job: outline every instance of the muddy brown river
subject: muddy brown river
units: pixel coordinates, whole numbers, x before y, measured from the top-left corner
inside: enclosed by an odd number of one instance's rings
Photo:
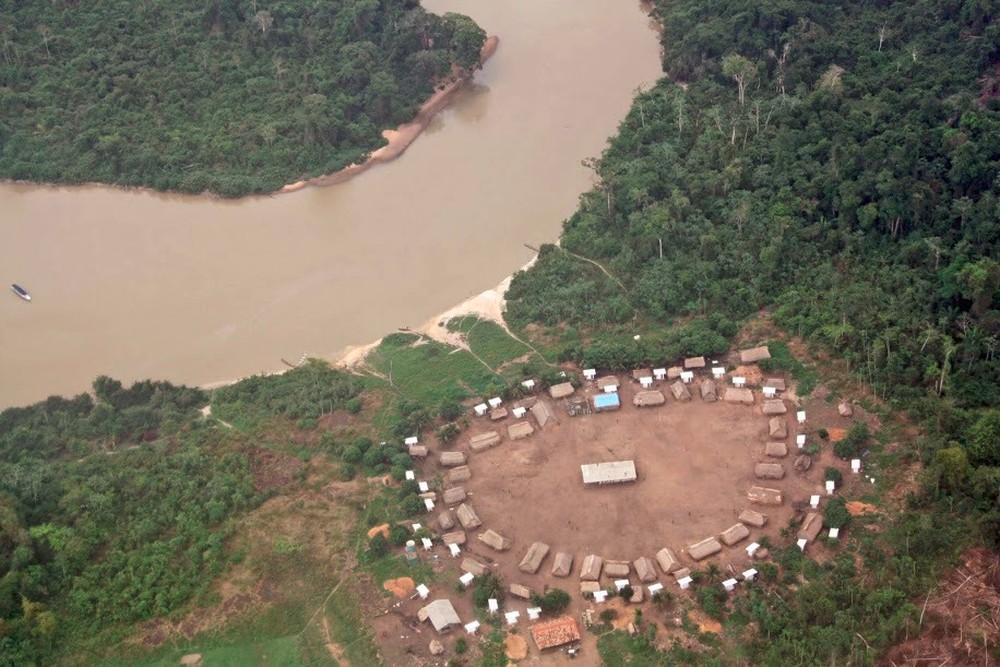
[[[599,154],[625,114],[636,87],[651,85],[660,74],[657,38],[644,11],[635,0],[424,0],[428,10],[465,12],[501,41],[499,50],[475,79],[399,159],[339,185],[234,202],[97,187],[59,188],[2,184],[0,192],[0,407],[26,404],[53,394],[71,394],[86,390],[96,375],[107,374],[127,382],[150,376],[193,385],[284,369],[282,358],[296,363],[303,355],[330,356],[404,326],[415,326],[471,295],[495,285],[531,258],[530,246],[553,241],[593,177],[580,161]],[[13,281],[26,287],[34,298],[27,304],[6,289]]]

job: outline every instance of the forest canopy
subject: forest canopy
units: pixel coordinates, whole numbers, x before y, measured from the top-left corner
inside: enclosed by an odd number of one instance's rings
[[[471,19],[457,14],[429,15],[414,0],[353,0],[333,3],[314,0],[268,4],[254,0],[182,1],[178,2],[75,1],[0,3],[0,175],[11,179],[60,183],[96,182],[198,193],[208,190],[227,197],[269,191],[305,177],[332,172],[361,159],[384,142],[380,131],[409,121],[438,81],[452,75],[453,64],[468,71],[477,65],[485,34]]]

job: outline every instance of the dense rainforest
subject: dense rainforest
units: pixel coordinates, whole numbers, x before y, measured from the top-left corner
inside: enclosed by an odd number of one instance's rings
[[[767,640],[750,643],[746,656],[751,664],[867,663],[912,630],[913,598],[932,586],[933,559],[968,543],[997,548],[1000,535],[1000,305],[1000,31],[995,3],[955,0],[851,2],[674,0],[654,3],[661,26],[666,78],[639,96],[606,152],[592,164],[600,181],[565,225],[560,247],[545,246],[536,265],[514,277],[507,298],[510,324],[563,341],[563,357],[593,366],[627,368],[654,361],[659,350],[624,335],[645,321],[674,322],[690,334],[677,351],[693,355],[724,352],[728,323],[762,312],[786,331],[846,360],[866,394],[904,411],[921,432],[908,456],[926,468],[907,514],[886,531],[887,543],[864,545],[858,561],[831,563],[806,575],[798,594],[753,595],[736,613],[767,631]],[[647,645],[635,648],[653,664],[671,664]],[[879,574],[877,586],[855,569]]]
[[[437,82],[451,75],[453,64],[466,70],[476,67],[485,33],[466,16],[427,14],[415,0],[375,0],[278,2],[271,5],[251,0],[182,1],[169,3],[109,1],[85,2],[0,2],[0,177],[57,184],[95,182],[197,193],[208,191],[229,197],[272,191],[301,178],[337,171],[385,143],[380,131],[409,121]]]

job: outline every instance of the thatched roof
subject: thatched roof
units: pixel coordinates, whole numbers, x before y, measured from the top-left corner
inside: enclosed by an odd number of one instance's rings
[[[559,552],[555,555],[551,571],[551,575],[559,577],[568,577],[572,570],[574,556],[570,553],[564,552]]]
[[[722,546],[718,540],[713,536],[689,546],[687,550],[690,557],[695,560],[698,561],[713,555],[721,551]]]
[[[554,399],[558,399],[568,397],[574,393],[575,389],[571,382],[565,382],[549,387],[549,394]]]
[[[467,530],[475,529],[483,524],[477,514],[470,504],[464,503],[457,508],[456,513],[458,519],[462,526]]]
[[[646,390],[637,392],[633,398],[633,404],[638,407],[658,406],[665,403],[665,398],[662,392],[658,390]]]
[[[503,536],[497,532],[489,528],[488,530],[478,536],[478,540],[497,551],[504,551],[510,548],[511,544],[511,540]]]
[[[742,540],[747,538],[749,535],[749,529],[742,523],[737,523],[732,526],[721,533],[720,538],[723,543],[727,546],[732,546]]]
[[[599,580],[603,569],[604,559],[600,556],[591,554],[585,557],[581,568],[580,579],[583,580],[595,581]]]
[[[771,357],[767,346],[758,347],[740,351],[740,361],[745,364],[757,362]]]
[[[501,436],[499,432],[495,431],[489,431],[472,437],[469,442],[470,448],[474,452],[480,452],[495,446],[501,442]]]
[[[783,500],[782,494],[780,490],[764,487],[755,486],[750,488],[747,494],[748,500],[757,504],[770,505],[781,505]]]
[[[530,409],[533,415],[541,428],[549,424],[558,423],[551,405],[544,401],[537,401]]]
[[[508,427],[508,435],[511,440],[516,440],[525,438],[529,436],[534,432],[534,428],[530,422],[522,421],[517,423],[513,424]]]
[[[467,494],[463,486],[457,486],[446,490],[442,494],[443,501],[449,505],[459,503],[463,501],[467,498]]]
[[[723,396],[723,401],[734,403],[741,403],[751,405],[754,403],[754,396],[752,390],[745,388],[726,387]]]
[[[784,414],[787,412],[787,408],[783,400],[779,399],[772,399],[764,402],[762,408],[762,413],[767,416]]]
[[[674,551],[669,548],[662,548],[656,555],[657,562],[664,573],[669,574],[674,571],[681,568],[681,564]]]
[[[549,545],[541,542],[536,542],[531,544],[521,561],[518,567],[521,572],[532,574],[536,573],[549,551]]]
[[[763,527],[767,521],[767,516],[763,514],[750,509],[743,509],[738,518],[739,521],[748,525],[756,527]]]

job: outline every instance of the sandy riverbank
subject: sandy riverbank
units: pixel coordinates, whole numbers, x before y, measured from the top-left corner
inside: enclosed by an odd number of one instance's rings
[[[449,104],[458,92],[471,80],[471,76],[457,75],[438,90],[421,106],[414,120],[393,129],[384,130],[381,135],[389,142],[384,146],[372,152],[364,162],[352,164],[334,173],[299,181],[282,187],[277,193],[296,192],[310,185],[327,186],[341,183],[362,173],[374,166],[392,161],[404,153],[426,128],[435,115]],[[496,35],[487,38],[481,52],[480,67],[496,52],[499,45],[499,39]]]

